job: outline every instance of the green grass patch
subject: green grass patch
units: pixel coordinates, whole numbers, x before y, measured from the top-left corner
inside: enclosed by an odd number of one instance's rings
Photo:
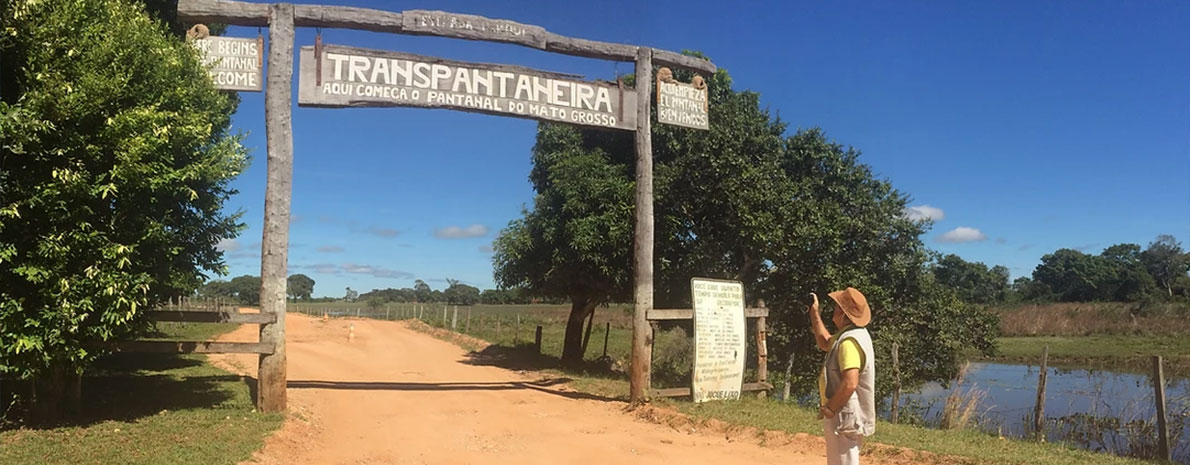
[[[1151,356],[1163,355],[1166,377],[1178,377],[1190,375],[1190,338],[1181,336],[1099,335],[1089,336],[1063,336],[1005,337],[999,338],[1000,354],[988,360],[1000,362],[1038,364],[1045,346],[1049,346],[1048,364],[1073,368],[1103,369],[1147,374],[1152,368]]]
[[[83,415],[57,427],[0,431],[0,464],[188,464],[201,465],[234,464],[247,459],[262,446],[266,436],[281,425],[283,415],[256,413],[253,404],[252,381],[214,367],[200,355],[144,354],[117,354],[96,364],[85,376],[83,382]],[[159,325],[159,338],[204,340],[231,329],[234,325],[170,324]]]
[[[994,464],[1100,465],[1138,465],[1150,462],[1079,450],[1059,444],[1033,442],[999,437],[971,430],[936,430],[913,426],[877,422],[877,433],[867,441],[961,458],[957,463]],[[816,412],[796,405],[752,398],[746,398],[738,401],[696,404],[689,402],[669,402],[678,411],[702,419],[714,418],[725,422],[768,430],[822,435],[822,422],[815,418]]]

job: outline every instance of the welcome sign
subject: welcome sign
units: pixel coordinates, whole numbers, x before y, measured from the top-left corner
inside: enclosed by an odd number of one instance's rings
[[[379,106],[406,106],[440,108],[505,115],[598,127],[628,130],[636,130],[636,95],[613,84],[580,80],[573,76],[515,66],[461,62],[404,53],[328,45],[321,47],[321,57],[315,57],[315,47],[301,47],[298,105],[326,107]]]

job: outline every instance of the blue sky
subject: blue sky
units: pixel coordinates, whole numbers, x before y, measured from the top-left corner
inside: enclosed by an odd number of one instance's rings
[[[492,2],[438,1],[431,5],[323,1],[391,10],[429,8],[532,23],[564,35],[677,50],[700,49],[733,75],[736,88],[760,92],[763,103],[796,128],[822,127],[831,138],[864,151],[861,160],[912,198],[917,211],[938,218],[924,239],[929,247],[976,261],[1008,266],[1014,276],[1029,275],[1042,254],[1067,246],[1096,254],[1111,243],[1147,243],[1160,234],[1173,234],[1186,245],[1190,240],[1190,47],[1190,2],[731,2],[607,2],[583,9],[569,2]],[[293,106],[295,159],[289,272],[308,274],[317,281],[315,295],[341,296],[348,285],[357,290],[410,286],[415,278],[441,289],[449,277],[484,288],[493,287],[490,245],[497,232],[533,201],[527,178],[535,121],[450,111],[403,108],[341,109],[300,108]],[[564,56],[513,45],[326,29],[323,42],[473,61],[514,64],[605,79],[632,72],[632,64]],[[263,93],[245,93],[233,123],[253,152],[253,163],[233,184],[240,191],[227,206],[243,212],[248,227],[239,239],[224,243],[231,275],[258,274],[265,171]],[[315,30],[298,29],[297,46],[314,44]],[[257,29],[232,27],[227,35],[254,38]]]

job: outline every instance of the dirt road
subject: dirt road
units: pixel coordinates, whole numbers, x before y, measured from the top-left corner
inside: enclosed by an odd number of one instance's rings
[[[760,445],[754,435],[745,440],[704,429],[696,432],[640,420],[620,402],[593,399],[533,376],[490,366],[477,366],[464,349],[406,327],[404,323],[367,320],[322,320],[291,313],[287,320],[290,420],[259,452],[253,463],[274,464],[546,464],[772,463],[787,465],[824,463],[820,439],[808,437],[778,445]],[[218,364],[255,377],[255,356],[212,356]],[[255,340],[256,326],[247,326],[224,336],[224,340]],[[354,325],[354,338],[349,338],[350,325]]]

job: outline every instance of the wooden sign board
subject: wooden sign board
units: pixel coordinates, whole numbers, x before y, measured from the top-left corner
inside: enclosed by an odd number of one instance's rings
[[[510,42],[540,49],[546,49],[548,33],[543,27],[522,24],[513,21],[487,18],[479,16],[426,10],[406,10],[401,13],[403,31],[408,33],[461,38],[465,39]]]
[[[694,342],[694,358],[692,392],[693,401],[697,403],[712,400],[738,399],[742,388],[745,363],[745,342],[746,324],[745,320],[743,286],[739,281],[728,281],[705,278],[692,278],[691,283],[693,310]]]
[[[207,67],[217,89],[261,92],[263,79],[262,70],[261,42],[256,39],[211,36],[193,40],[193,44],[202,54],[203,62]]]
[[[573,76],[507,65],[462,62],[405,53],[326,45],[322,47],[322,63],[316,63],[314,46],[301,47],[298,102],[300,106],[331,107],[373,106],[381,107],[406,106],[447,109],[511,116],[631,131],[636,129],[636,94],[613,84],[579,80]]]
[[[708,92],[705,84],[698,86],[677,81],[672,78],[663,78],[662,76],[671,75],[666,68],[662,68],[657,81],[657,122],[691,128],[709,130],[708,99]],[[702,78],[696,78],[700,83]]]

